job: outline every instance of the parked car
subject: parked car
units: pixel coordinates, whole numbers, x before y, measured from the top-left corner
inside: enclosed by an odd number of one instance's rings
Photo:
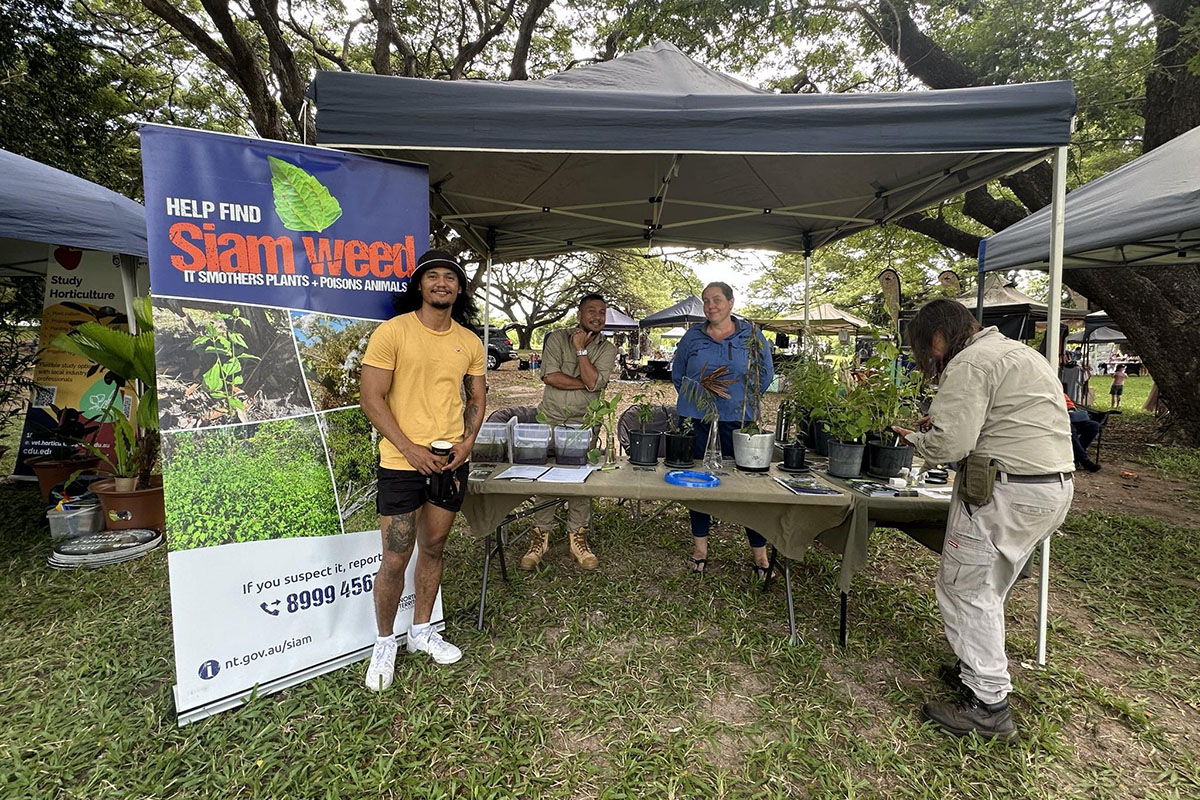
[[[496,329],[490,329],[486,349],[486,361],[488,370],[496,370],[501,364],[517,359],[517,354],[512,342],[504,332]],[[483,329],[475,329],[476,334],[483,340]]]

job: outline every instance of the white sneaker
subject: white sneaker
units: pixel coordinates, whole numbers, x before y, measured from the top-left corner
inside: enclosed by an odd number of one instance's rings
[[[365,684],[368,689],[379,692],[386,690],[392,683],[394,678],[397,644],[394,638],[383,641],[376,641],[371,660],[366,672]]]
[[[411,633],[407,636],[407,649],[409,653],[414,653],[419,651],[428,653],[436,663],[445,665],[455,663],[462,658],[462,651],[457,647],[445,641],[436,629],[430,627],[424,635],[418,636]]]

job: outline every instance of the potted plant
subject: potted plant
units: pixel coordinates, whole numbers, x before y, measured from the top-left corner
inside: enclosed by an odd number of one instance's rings
[[[603,450],[596,448],[589,450],[587,456],[589,463],[595,464],[599,462],[601,455],[605,456],[606,463],[611,464],[616,463],[616,437],[617,415],[622,396],[620,392],[607,400],[602,396],[594,398],[589,404],[585,412],[583,426],[590,429],[602,429],[605,437],[605,446]]]
[[[775,435],[773,431],[764,431],[760,425],[761,397],[765,389],[762,385],[762,368],[764,360],[763,341],[757,326],[752,323],[747,347],[747,362],[743,385],[742,427],[732,433],[735,464],[742,470],[761,472],[769,470],[774,453]]]
[[[872,426],[872,417],[868,405],[869,391],[848,366],[839,377],[839,394],[837,400],[829,408],[825,423],[829,433],[829,474],[839,477],[852,478],[860,475],[865,448],[865,436]]]
[[[912,464],[913,448],[900,440],[890,427],[913,416],[920,389],[920,378],[915,374],[904,370],[900,362],[898,348],[889,342],[877,342],[874,355],[866,362],[867,373],[863,382],[866,407],[870,416],[870,435],[866,450],[867,472],[878,477],[895,477]]]
[[[724,469],[723,458],[720,443],[716,402],[718,398],[727,399],[731,396],[728,389],[734,378],[728,377],[729,369],[722,365],[710,370],[702,369],[700,380],[685,380],[683,386],[683,395],[702,412],[701,420],[708,425],[708,436],[703,459],[703,467],[707,470],[715,472]]]
[[[666,450],[664,462],[666,466],[674,468],[688,468],[694,463],[695,437],[691,418],[672,415],[669,430],[666,434]]]
[[[839,392],[835,372],[814,348],[809,347],[802,350],[797,359],[787,369],[788,385],[785,401],[792,416],[792,423],[796,428],[796,439],[803,433],[807,445],[819,455],[828,455],[828,435],[826,425],[830,410],[837,401]]]
[[[660,431],[647,432],[644,427],[653,420],[655,409],[654,405],[646,400],[646,395],[640,394],[633,398],[636,415],[641,427],[641,431],[629,431],[629,459],[632,464],[643,466],[656,466],[658,461],[658,454],[662,435]]]
[[[153,473],[158,462],[160,443],[151,305],[148,297],[134,299],[133,305],[138,332],[134,334],[93,322],[82,323],[68,334],[61,334],[54,339],[55,346],[89,359],[112,375],[118,388],[135,393],[138,408],[131,419],[116,401],[118,393],[106,414],[114,423],[114,445],[111,453],[104,454],[91,445],[86,448],[105,462],[115,479],[94,482],[89,488],[99,496],[104,509],[106,527],[116,530],[132,528],[162,528],[165,523],[161,476]],[[118,487],[116,478],[125,478]]]
[[[51,492],[56,486],[68,482],[72,476],[96,467],[101,460],[86,450],[84,444],[95,440],[100,430],[100,423],[85,416],[76,408],[62,408],[52,405],[51,410],[55,415],[55,427],[45,429],[48,452],[28,461],[36,476],[43,499],[48,501]]]

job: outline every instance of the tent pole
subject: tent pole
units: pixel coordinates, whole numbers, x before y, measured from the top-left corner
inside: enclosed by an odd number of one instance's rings
[[[134,335],[138,334],[136,317],[134,311],[134,300],[137,293],[136,278],[137,261],[135,256],[121,254],[119,258],[120,262],[120,275],[125,304],[125,309],[128,319],[128,331]]]
[[[985,274],[982,270],[982,264],[980,264],[980,270],[977,275],[977,297],[976,318],[982,328],[984,316],[983,308],[984,304]]]
[[[1055,375],[1059,374],[1059,345],[1065,216],[1067,150],[1065,146],[1056,149],[1053,160],[1052,233],[1050,245],[1048,316],[1048,325],[1046,333],[1046,356]],[[1040,665],[1046,665],[1050,540],[1049,535],[1043,542],[1041,551],[1037,660]]]
[[[804,259],[805,267],[804,290],[804,344],[807,346],[810,333],[809,328],[810,302],[810,292],[811,246],[811,239],[809,234],[805,233],[804,238]]]

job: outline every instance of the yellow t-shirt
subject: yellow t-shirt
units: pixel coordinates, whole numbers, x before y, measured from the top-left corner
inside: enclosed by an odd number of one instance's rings
[[[464,437],[462,385],[465,375],[485,375],[484,349],[480,338],[455,322],[443,333],[424,327],[415,313],[405,313],[384,322],[372,333],[362,364],[394,372],[387,396],[389,406],[403,433],[417,445],[426,446],[438,439],[459,443]],[[394,445],[381,436],[379,446],[382,466],[389,469],[408,470],[414,469]]]

